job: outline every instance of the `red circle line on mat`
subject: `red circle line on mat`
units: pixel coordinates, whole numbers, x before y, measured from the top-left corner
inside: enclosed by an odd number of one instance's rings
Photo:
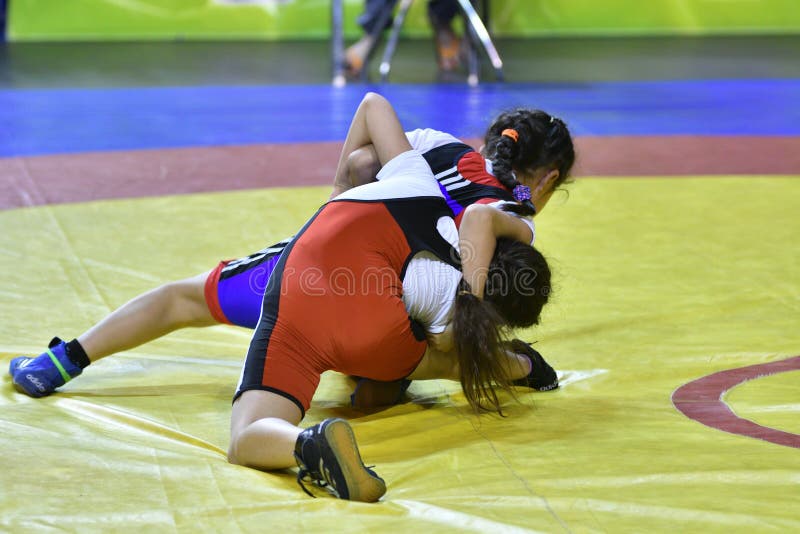
[[[707,426],[727,432],[755,438],[784,446],[800,448],[800,435],[762,426],[754,422],[737,416],[722,399],[723,395],[732,388],[746,381],[774,374],[796,370],[800,370],[800,355],[784,360],[721,371],[690,382],[676,389],[672,395],[673,405],[686,416]]]

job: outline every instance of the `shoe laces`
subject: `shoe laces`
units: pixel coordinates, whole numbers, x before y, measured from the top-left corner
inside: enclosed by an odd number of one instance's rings
[[[320,458],[318,470],[309,469],[302,460],[296,457],[300,468],[298,472],[297,479],[298,483],[305,493],[312,497],[317,498],[309,491],[304,482],[307,480],[321,488],[329,488],[336,492],[336,488],[329,474],[329,470],[324,467],[322,458]]]
[[[327,482],[321,481],[313,476],[313,474],[309,470],[304,467],[301,467],[297,475],[297,482],[303,491],[311,497],[316,498],[306,486],[304,482],[307,478],[321,488],[327,486]]]
[[[303,456],[305,446],[301,448],[301,454],[294,453],[299,469],[297,477],[297,482],[306,494],[312,497],[315,497],[306,486],[304,482],[307,480],[321,488],[328,488],[338,495],[335,484],[331,477],[330,470],[325,467],[321,449],[314,452],[311,459],[313,464],[314,455],[318,464],[315,469],[310,468]],[[318,429],[314,428],[311,435],[306,443],[310,443],[313,448],[315,441],[321,437]]]
[[[303,460],[296,454],[295,455],[299,468],[296,480],[301,489],[308,495],[314,498],[317,498],[305,485],[306,479],[320,488],[326,488],[339,498],[339,493],[333,480],[331,479],[329,470],[325,468],[321,457],[319,461],[319,469],[316,471],[308,468]],[[375,465],[363,466],[373,476],[377,477],[376,473],[373,469]]]

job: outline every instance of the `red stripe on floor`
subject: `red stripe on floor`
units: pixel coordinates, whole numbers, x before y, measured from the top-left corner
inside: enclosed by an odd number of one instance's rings
[[[800,448],[800,435],[762,426],[752,421],[738,417],[722,399],[723,395],[732,388],[746,381],[778,373],[800,370],[800,355],[786,360],[721,371],[690,382],[675,390],[672,396],[673,405],[686,416],[710,427],[730,433],[746,436],[790,447]]]
[[[331,185],[341,146],[339,142],[299,144],[276,144],[88,153],[0,159],[0,209],[95,200],[286,186]],[[624,137],[584,137],[576,139],[578,158],[574,175],[578,178],[589,176],[717,175],[730,174],[764,175],[769,174],[800,175],[800,137],[761,137],[628,136]],[[472,140],[475,147],[480,141]]]

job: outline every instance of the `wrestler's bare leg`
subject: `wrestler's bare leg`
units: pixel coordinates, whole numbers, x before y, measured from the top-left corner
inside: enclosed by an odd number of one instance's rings
[[[97,324],[77,338],[90,360],[95,361],[108,355],[133,348],[163,336],[180,328],[209,326],[219,324],[210,313],[204,295],[204,287],[208,272],[190,278],[166,284],[145,293],[131,300],[107,316]]]
[[[385,482],[371,469],[364,466],[350,425],[342,419],[330,418],[305,430],[297,426],[302,418],[302,412],[294,402],[283,396],[269,391],[247,390],[234,403],[231,421],[231,440],[228,455],[229,462],[267,471],[286,468],[294,465],[296,460],[301,469],[300,477],[306,476],[317,482],[326,484],[339,498],[375,503],[386,491]]]

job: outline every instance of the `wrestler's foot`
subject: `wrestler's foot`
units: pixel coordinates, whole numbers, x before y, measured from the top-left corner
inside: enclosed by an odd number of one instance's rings
[[[337,497],[343,499],[367,502],[377,502],[386,491],[385,482],[371,469],[363,465],[351,427],[344,419],[330,418],[301,432],[296,443],[294,455],[299,467],[298,482],[306,493],[313,496],[303,484],[304,478],[309,478],[320,487],[325,487]]]
[[[531,361],[531,371],[526,377],[513,381],[513,385],[525,386],[540,391],[547,391],[555,389],[559,387],[558,377],[554,370],[544,359],[539,352],[533,349],[531,345],[518,339],[515,339],[510,342],[510,350],[518,354],[526,356]]]
[[[50,343],[47,350],[35,358],[20,356],[10,361],[9,371],[16,389],[33,397],[41,397],[49,395],[74,377],[81,374],[82,369],[71,361],[66,354],[66,343],[56,336]]]
[[[411,380],[403,379],[392,381],[379,381],[358,377],[354,377],[357,381],[354,391],[351,395],[351,406],[356,409],[361,410],[367,410],[391,406],[400,403],[405,392],[411,383]]]

